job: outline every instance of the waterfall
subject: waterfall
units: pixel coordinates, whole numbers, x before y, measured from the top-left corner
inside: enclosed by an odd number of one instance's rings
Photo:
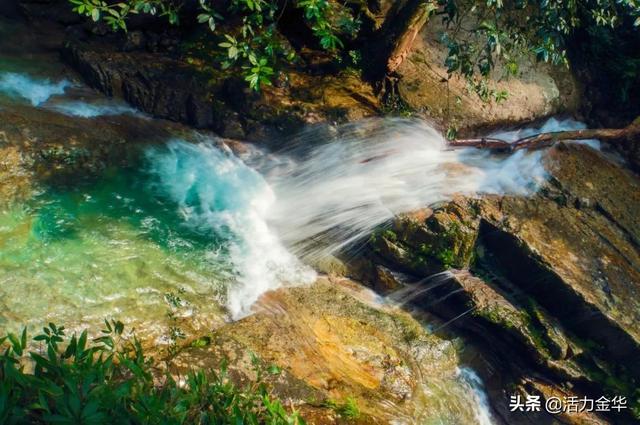
[[[250,313],[251,305],[266,291],[277,288],[285,284],[302,284],[315,282],[315,272],[290,253],[267,223],[268,212],[277,200],[274,192],[261,175],[228,152],[224,152],[211,143],[192,144],[181,140],[173,140],[164,148],[152,148],[147,153],[151,174],[156,177],[157,185],[156,190],[168,197],[177,204],[187,225],[200,232],[212,232],[228,241],[228,256],[237,273],[236,281],[228,287],[227,307],[233,317],[238,318]]]
[[[72,85],[68,80],[64,80],[57,82],[52,82],[47,79],[38,79],[22,74],[10,72],[0,72],[0,92],[13,97],[21,98],[27,100],[34,106],[39,106],[44,103],[52,96],[64,94],[66,89]]]
[[[241,158],[220,148],[220,140],[208,139],[195,144],[182,140],[173,140],[164,148],[151,148],[147,156],[159,190],[179,205],[189,226],[204,231],[230,234],[230,258],[236,269],[238,283],[229,288],[227,306],[234,317],[245,316],[261,294],[282,285],[309,283],[315,276],[307,266],[367,237],[373,230],[398,214],[449,200],[456,194],[474,195],[483,193],[528,195],[534,193],[547,176],[543,163],[544,151],[519,151],[511,155],[500,155],[477,149],[449,150],[443,137],[425,121],[387,118],[367,120],[341,127],[327,137],[327,129],[314,129],[304,132],[288,143],[285,151],[270,152],[250,146]],[[556,121],[546,124],[561,128],[576,125],[574,121]],[[502,133],[500,136],[514,140],[518,133]]]

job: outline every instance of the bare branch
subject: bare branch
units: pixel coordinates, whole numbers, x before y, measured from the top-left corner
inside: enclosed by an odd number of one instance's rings
[[[511,143],[505,140],[494,138],[483,138],[461,139],[454,140],[449,142],[448,146],[452,148],[462,148],[473,147],[481,149],[486,149],[510,152],[514,152],[521,149],[536,150],[551,146],[560,141],[597,139],[603,141],[613,142],[625,139],[630,140],[640,140],[640,119],[638,119],[624,129],[590,129],[567,131],[551,132],[543,133],[520,139]]]

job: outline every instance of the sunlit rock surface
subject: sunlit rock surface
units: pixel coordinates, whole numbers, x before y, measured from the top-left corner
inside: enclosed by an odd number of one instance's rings
[[[276,387],[284,399],[290,399],[313,424],[334,423],[340,418],[325,405],[328,400],[342,401],[351,396],[356,400],[362,414],[356,423],[410,423],[435,421],[448,424],[471,423],[490,423],[491,413],[481,401],[482,392],[459,369],[458,349],[455,342],[448,341],[426,332],[418,322],[402,310],[383,305],[380,298],[356,283],[343,278],[321,277],[317,283],[304,287],[278,290],[267,294],[258,302],[254,315],[222,327],[210,334],[211,344],[205,348],[193,348],[182,351],[176,360],[177,368],[174,372],[183,372],[193,367],[213,367],[224,357],[230,358],[230,366],[237,379],[252,375],[250,353],[254,353],[267,363],[282,366],[283,372],[276,380]]]
[[[412,303],[452,322],[452,326],[471,333],[479,344],[511,360],[510,373],[528,381],[532,373],[544,373],[561,388],[571,385],[576,391],[596,394],[604,392],[627,394],[631,399],[640,377],[637,359],[640,354],[640,255],[638,250],[640,194],[640,182],[636,176],[602,154],[583,145],[561,144],[546,153],[545,162],[550,175],[549,183],[534,197],[488,196],[477,199],[460,198],[441,207],[400,217],[389,230],[379,232],[372,240],[374,256],[390,267],[421,277],[453,266],[472,270],[428,279],[417,285]],[[433,239],[441,243],[436,251],[425,249]],[[461,247],[471,246],[472,256]],[[457,229],[452,238],[451,228]]]

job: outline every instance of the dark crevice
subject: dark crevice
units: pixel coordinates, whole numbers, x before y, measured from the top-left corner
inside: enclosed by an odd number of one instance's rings
[[[528,294],[538,303],[561,322],[563,326],[580,338],[596,342],[601,348],[602,354],[618,362],[629,365],[631,371],[636,377],[640,376],[640,349],[632,338],[614,322],[567,285],[554,271],[544,265],[542,261],[521,242],[514,236],[501,230],[485,220],[481,220],[478,243],[485,247],[494,267],[499,270],[509,281]]]
[[[635,236],[632,232],[631,232],[624,226],[616,220],[616,218],[611,215],[610,212],[599,203],[596,203],[595,210],[599,213],[611,223],[622,233],[627,241],[636,249],[640,251],[640,242]]]

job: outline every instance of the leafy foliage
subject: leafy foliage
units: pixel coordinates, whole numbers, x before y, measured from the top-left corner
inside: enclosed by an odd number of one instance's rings
[[[327,400],[323,405],[334,410],[337,414],[346,419],[352,420],[360,418],[361,413],[356,400],[352,397],[347,397],[345,401],[341,402],[333,400]]]
[[[438,0],[437,15],[441,16],[447,30],[442,36],[442,42],[449,48],[445,64],[449,73],[459,73],[468,79],[470,88],[483,100],[504,101],[507,94],[490,90],[484,82],[499,62],[504,76],[517,75],[519,71],[517,59],[519,55],[533,53],[539,61],[568,66],[567,47],[568,39],[576,29],[583,27],[614,27],[632,18],[634,26],[640,26],[640,3],[636,0],[517,0],[513,1],[493,0]]]
[[[0,345],[6,348],[0,358],[0,424],[52,423],[76,425],[87,424],[304,424],[297,414],[288,414],[281,402],[271,396],[267,386],[262,382],[263,372],[258,361],[254,361],[258,378],[241,389],[227,379],[225,364],[217,371],[206,374],[202,371],[188,373],[185,383],[180,384],[167,374],[161,385],[156,382],[152,373],[152,359],[145,356],[139,341],[133,337],[125,337],[123,323],[107,320],[101,337],[90,341],[86,331],[67,337],[64,328],[51,324],[32,340],[41,349],[27,353],[29,343],[26,330],[19,336],[10,333],[0,339]]]
[[[102,0],[69,0],[73,7],[73,11],[91,18],[95,23],[102,19],[115,30],[118,29],[126,30],[126,20],[130,15],[141,13],[166,17],[170,24],[177,24],[179,20],[178,10],[180,8],[172,2],[164,0],[131,0],[115,3]]]
[[[567,40],[578,27],[615,27],[623,23],[640,26],[640,0],[423,0],[431,16],[441,18],[446,28],[441,40],[449,50],[445,62],[449,74],[458,73],[468,79],[470,91],[477,93],[482,100],[499,102],[506,99],[506,93],[494,91],[488,87],[486,80],[495,69],[499,68],[505,76],[518,74],[518,55],[534,53],[538,60],[559,65],[567,65]],[[234,67],[243,70],[247,84],[256,91],[271,83],[281,63],[296,61],[296,52],[277,31],[277,25],[287,7],[298,8],[323,49],[340,59],[360,65],[359,52],[344,42],[356,38],[362,24],[359,14],[368,8],[363,0],[352,0],[344,3],[328,0],[295,0],[282,2],[263,0],[228,0],[228,7],[215,6],[213,0],[199,0],[200,10],[196,21],[204,25],[220,39],[218,45],[225,53],[218,58],[223,69]],[[126,20],[133,14],[148,14],[166,17],[171,24],[178,24],[181,0],[124,0],[117,2],[102,0],[70,0],[76,12],[98,21],[102,19],[115,30],[126,30]],[[230,28],[222,29],[224,21],[231,23]]]
[[[223,70],[235,66],[244,71],[245,79],[251,88],[257,91],[265,85],[270,85],[278,63],[295,61],[296,53],[275,30],[286,3],[282,6],[277,1],[255,0],[230,0],[227,10],[217,10],[210,0],[199,0],[200,12],[197,17],[198,23],[206,25],[210,31],[225,38],[219,43],[219,47],[227,51],[220,61]],[[116,3],[99,0],[68,0],[74,5],[73,10],[78,13],[90,17],[96,22],[102,19],[114,30],[127,30],[126,21],[131,15],[144,13],[168,18],[169,23],[178,24],[181,3],[168,0],[128,0]],[[357,33],[360,23],[346,9],[334,7],[333,3],[328,0],[293,0],[293,6],[300,9],[322,48],[334,54],[344,47],[340,34],[352,35]],[[239,29],[232,33],[217,34],[220,24],[226,20],[240,22]]]

